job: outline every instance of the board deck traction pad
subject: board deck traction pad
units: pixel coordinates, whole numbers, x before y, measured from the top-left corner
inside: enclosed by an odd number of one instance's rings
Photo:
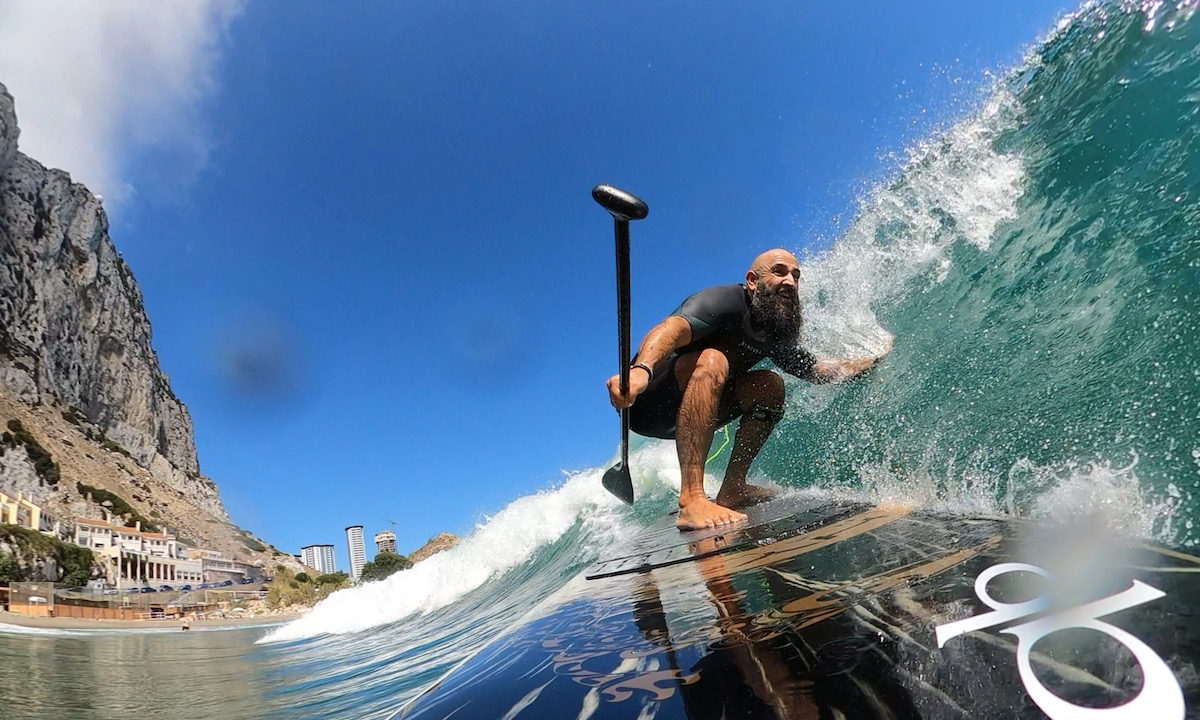
[[[1182,551],[1131,540],[1099,542],[1006,517],[962,517],[919,511],[907,506],[820,501],[787,495],[747,509],[748,521],[736,527],[679,532],[671,515],[642,530],[619,551],[598,561],[536,608],[516,627],[455,668],[391,717],[400,718],[803,718],[807,720],[874,718],[1050,718],[1054,720],[1200,720],[1200,630],[1193,611],[1200,603],[1200,559]]]

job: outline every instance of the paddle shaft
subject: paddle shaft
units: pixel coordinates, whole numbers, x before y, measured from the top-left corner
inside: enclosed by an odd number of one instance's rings
[[[622,395],[627,395],[629,390],[629,366],[631,353],[630,332],[630,257],[629,221],[646,218],[649,209],[642,200],[627,192],[609,185],[602,184],[592,188],[593,199],[608,211],[614,219],[617,273],[619,376],[619,388]],[[620,411],[621,425],[621,460],[603,474],[602,483],[606,490],[627,504],[632,504],[635,498],[628,464],[629,412],[627,408]]]
[[[614,217],[617,276],[617,305],[620,387],[622,395],[627,394],[629,387],[629,365],[631,358],[630,319],[630,254],[629,221]],[[623,467],[628,468],[629,409],[625,408],[620,411],[621,427],[621,462]]]

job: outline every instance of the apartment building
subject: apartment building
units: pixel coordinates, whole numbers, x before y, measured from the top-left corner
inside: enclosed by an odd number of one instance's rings
[[[39,506],[28,499],[21,493],[17,493],[15,497],[0,491],[0,524],[8,524],[42,532],[43,534],[58,536],[60,528],[57,522]]]
[[[336,573],[334,545],[310,545],[301,549],[300,560],[302,564],[322,574]]]

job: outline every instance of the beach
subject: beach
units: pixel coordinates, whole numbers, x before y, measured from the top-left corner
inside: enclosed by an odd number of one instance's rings
[[[30,628],[73,630],[114,630],[123,629],[134,630],[156,628],[182,628],[182,620],[117,620],[73,618],[35,617],[0,611],[0,625],[11,625]],[[244,617],[224,617],[189,620],[190,628],[245,627],[286,623],[300,617],[300,613],[283,615]]]

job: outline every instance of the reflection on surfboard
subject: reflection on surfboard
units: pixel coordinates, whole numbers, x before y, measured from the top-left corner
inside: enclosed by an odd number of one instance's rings
[[[750,509],[750,522],[736,528],[679,533],[669,517],[642,532],[618,556],[598,562],[528,615],[519,626],[449,673],[395,716],[402,718],[989,718],[1078,718],[1123,716],[1177,718],[1195,716],[1197,645],[1189,615],[1200,595],[1200,559],[1170,549],[1052,531],[1012,519],[948,517],[900,506],[816,505],[785,497]],[[997,607],[1013,617],[996,621]]]

